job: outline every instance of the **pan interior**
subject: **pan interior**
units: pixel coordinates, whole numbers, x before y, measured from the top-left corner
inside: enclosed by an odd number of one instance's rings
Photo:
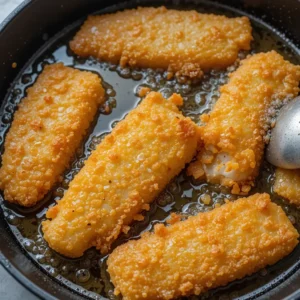
[[[89,249],[80,259],[67,259],[51,250],[43,239],[40,224],[44,220],[47,208],[54,205],[55,201],[61,199],[71,180],[80,169],[91,152],[112,129],[133,108],[142,100],[137,94],[141,87],[147,87],[160,92],[166,97],[170,96],[173,92],[180,93],[184,98],[183,114],[190,117],[199,124],[199,115],[210,110],[219,97],[219,87],[227,82],[227,74],[237,68],[236,64],[223,71],[213,71],[205,76],[201,82],[192,83],[182,80],[167,80],[163,70],[121,68],[105,62],[100,62],[92,58],[84,59],[75,56],[68,47],[68,43],[78,29],[83,20],[79,20],[62,31],[46,43],[26,65],[14,82],[1,109],[0,138],[2,152],[4,138],[13,118],[17,105],[26,94],[26,89],[32,85],[45,65],[57,62],[83,70],[89,70],[98,74],[102,78],[106,92],[106,102],[101,108],[90,129],[89,134],[78,150],[69,170],[65,173],[63,182],[54,187],[41,203],[30,209],[25,209],[0,201],[6,220],[19,244],[39,267],[49,276],[78,293],[92,299],[120,299],[113,295],[113,288],[106,270],[106,256],[102,256],[94,249]],[[194,180],[186,175],[184,171],[170,183],[162,194],[153,203],[149,212],[144,213],[145,219],[134,223],[129,232],[120,236],[112,248],[130,239],[137,239],[144,230],[152,230],[154,224],[164,222],[171,212],[180,212],[188,216],[207,211],[223,203],[227,199],[232,202],[238,198],[230,194],[228,190],[220,186]],[[240,297],[247,299],[255,298],[286,280],[299,268],[300,245],[293,252],[293,253],[276,264],[244,279],[235,281],[225,287],[215,289],[199,297],[191,297],[188,299],[234,299]],[[250,16],[253,29],[254,40],[251,52],[241,52],[238,58],[243,59],[247,54],[264,51],[275,50],[293,63],[300,64],[300,51],[280,34],[259,20]],[[300,215],[297,209],[272,192],[274,168],[264,161],[256,186],[250,193],[265,192],[270,194],[273,201],[281,206],[300,232]],[[200,1],[196,4],[172,5],[178,9],[195,9],[200,12],[223,14],[232,17],[242,15],[242,12],[218,4]],[[135,2],[119,5],[98,12],[116,11],[125,7],[136,7]],[[208,205],[203,202],[203,195],[209,195],[212,200]]]

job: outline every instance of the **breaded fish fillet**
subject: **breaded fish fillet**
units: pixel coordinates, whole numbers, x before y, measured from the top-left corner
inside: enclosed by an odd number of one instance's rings
[[[251,274],[268,265],[272,265],[290,253],[298,243],[298,233],[280,207],[271,202],[268,194],[256,194],[247,198],[240,199],[232,203],[228,203],[209,212],[199,214],[186,220],[167,227],[161,224],[155,226],[155,233],[144,233],[140,240],[132,240],[116,248],[108,258],[108,271],[115,288],[115,294],[122,294],[124,300],[143,299],[173,299],[181,296],[198,295],[212,288],[225,285],[230,282]]]
[[[205,71],[212,69],[220,69],[232,64],[237,58],[239,49],[249,50],[252,38],[250,21],[247,17],[231,18],[210,14],[201,14],[195,11],[183,11],[167,9],[163,7],[156,8],[150,7],[138,8],[115,13],[95,16],[90,16],[70,43],[70,47],[76,54],[84,57],[93,56],[102,60],[118,63],[122,66],[130,66],[171,69],[173,71],[194,72],[199,75],[199,68]]]
[[[2,166],[0,170],[0,186],[4,193],[5,200],[25,206],[33,206],[40,200],[59,179],[61,174],[65,170],[81,141],[95,114],[100,103],[104,101],[104,91],[99,77],[93,73],[80,71],[63,65],[60,63],[47,66],[39,76],[35,84],[27,90],[27,97],[19,104],[18,109],[14,115],[14,119],[5,141],[5,151],[2,157]]]
[[[290,170],[278,168],[276,170],[275,176],[274,191],[279,195],[285,198],[291,203],[296,204],[294,205],[300,206],[300,170]]]
[[[199,137],[198,128],[189,118],[185,118],[179,111],[176,104],[182,104],[182,98],[175,93],[168,101],[164,99],[160,93],[152,92],[143,100],[141,104],[127,115],[100,144],[87,160],[83,168],[70,183],[69,189],[61,201],[47,212],[47,217],[53,220],[43,222],[44,238],[54,250],[68,257],[80,257],[85,250],[92,246],[96,246],[102,253],[107,253],[112,243],[121,233],[129,230],[129,224],[134,220],[139,220],[143,218],[139,213],[144,209],[149,209],[149,205],[173,177],[179,173],[195,154]]]
[[[201,129],[204,148],[199,154],[196,161],[189,166],[188,173],[196,178],[206,177],[208,181],[232,187],[232,193],[247,193],[253,184],[258,172],[262,158],[264,147],[263,137],[265,133],[267,122],[267,111],[273,100],[282,100],[287,97],[294,97],[299,93],[300,66],[296,66],[285,60],[275,51],[256,54],[243,60],[240,67],[230,75],[229,82],[220,88],[221,96],[209,115],[202,115],[202,120],[206,123]]]

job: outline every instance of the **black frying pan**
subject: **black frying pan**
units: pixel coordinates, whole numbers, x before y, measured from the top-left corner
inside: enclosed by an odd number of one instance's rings
[[[3,102],[12,82],[17,74],[35,52],[46,43],[45,36],[51,37],[67,25],[87,14],[124,1],[113,0],[108,3],[100,0],[25,0],[0,26],[0,101]],[[16,241],[1,213],[0,218],[0,261],[7,270],[19,281],[34,293],[44,299],[82,299],[82,296],[53,280],[49,277],[33,263]],[[296,47],[300,47],[300,2],[296,0],[237,0],[233,1],[220,1],[221,3],[234,7],[262,20],[285,35]],[[298,251],[293,257],[293,263],[290,268],[266,284],[262,285],[253,292],[242,295],[240,299],[282,299],[286,297],[290,299],[300,299],[300,256]],[[148,5],[162,4],[162,1],[148,1]],[[18,63],[17,69],[12,68],[13,61]],[[174,1],[170,4],[175,4],[180,1]],[[168,0],[163,2],[168,5]],[[216,5],[215,1],[210,5]],[[129,5],[134,6],[135,2]]]

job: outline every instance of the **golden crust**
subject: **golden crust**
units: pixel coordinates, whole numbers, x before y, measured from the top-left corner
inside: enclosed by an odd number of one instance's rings
[[[44,238],[54,250],[66,256],[73,257],[80,257],[85,250],[92,246],[96,246],[103,254],[109,250],[111,244],[122,231],[127,231],[131,222],[135,219],[140,219],[139,213],[144,209],[149,209],[149,205],[172,178],[180,172],[196,153],[197,143],[199,139],[197,126],[190,119],[183,116],[179,111],[176,104],[182,104],[182,98],[175,94],[167,102],[160,93],[150,92],[140,105],[128,114],[101,143],[91,155],[80,172],[76,175],[64,197],[58,205],[48,210],[47,217],[53,220],[43,222]]]
[[[155,226],[155,233],[145,233],[140,240],[133,240],[116,248],[108,258],[108,270],[111,280],[115,286],[115,294],[122,294],[124,300],[143,299],[171,299],[194,294],[198,295],[212,288],[225,285],[230,282],[251,274],[268,265],[272,265],[292,251],[298,243],[298,233],[280,207],[271,202],[268,194],[255,194],[255,195],[226,204],[209,212],[199,214],[186,220],[166,227],[161,224]]]
[[[276,170],[275,176],[274,191],[279,195],[285,198],[291,203],[296,204],[294,205],[300,206],[300,170],[289,170],[278,168]]]
[[[299,92],[300,68],[286,61],[275,50],[267,53],[255,54],[242,61],[240,67],[230,75],[229,83],[221,87],[221,95],[210,115],[202,115],[202,120],[206,123],[201,129],[201,137],[204,143],[204,148],[199,154],[195,163],[191,164],[188,173],[197,177],[205,174],[208,181],[219,183],[223,185],[232,187],[232,193],[241,193],[245,194],[249,191],[258,172],[264,149],[263,137],[265,133],[264,125],[266,125],[267,109],[273,100],[282,100],[288,96],[295,97]]]
[[[35,84],[27,90],[27,97],[19,104],[18,109],[14,115],[14,119],[5,141],[5,151],[2,157],[2,167],[0,171],[0,186],[4,193],[5,200],[25,206],[33,206],[44,197],[66,168],[95,114],[99,105],[104,99],[104,91],[99,77],[93,73],[80,71],[72,68],[66,67],[61,63],[47,66],[39,76]]]
[[[203,70],[217,69],[225,67],[235,62],[239,50],[249,50],[252,38],[250,21],[247,17],[231,18],[209,14],[201,14],[195,11],[183,11],[167,9],[163,7],[156,8],[150,7],[138,8],[115,13],[96,16],[90,16],[70,43],[70,47],[76,54],[84,57],[93,56],[103,60],[118,63],[122,66],[145,67],[171,69],[175,72],[184,67],[184,72],[187,76],[191,72],[192,77],[201,76]]]

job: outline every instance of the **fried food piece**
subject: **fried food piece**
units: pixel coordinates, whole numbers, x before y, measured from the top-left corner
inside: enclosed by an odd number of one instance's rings
[[[168,101],[164,99],[160,93],[150,92],[140,105],[128,114],[101,143],[91,155],[80,172],[76,175],[64,197],[58,204],[47,212],[47,217],[53,220],[43,222],[44,238],[54,250],[68,257],[80,257],[86,249],[95,246],[104,254],[108,251],[113,241],[118,237],[121,232],[128,232],[131,221],[144,219],[139,213],[143,210],[149,209],[149,205],[164,188],[171,179],[180,172],[196,153],[199,136],[198,128],[190,119],[183,116],[178,109],[176,104],[182,105],[182,98],[175,93]]]
[[[226,204],[209,212],[201,213],[186,220],[166,227],[162,224],[156,225],[154,234],[147,232],[138,240],[132,240],[116,248],[108,258],[108,271],[115,288],[115,294],[122,294],[124,300],[143,299],[172,299],[193,294],[198,295],[210,289],[225,285],[230,282],[251,274],[268,265],[272,265],[290,253],[298,243],[298,233],[279,205],[271,202],[268,194],[255,194],[255,195]]]
[[[300,206],[300,170],[290,170],[278,168],[276,170],[275,176],[274,191],[279,195],[287,199],[290,203]]]
[[[273,100],[282,100],[288,97],[294,97],[299,93],[300,66],[296,66],[285,60],[275,51],[270,52],[256,54],[247,58],[241,62],[241,66],[234,72],[230,76],[229,82],[220,89],[221,95],[211,113],[202,115],[202,120],[205,124],[201,129],[201,137],[204,144],[203,150],[199,154],[196,161],[189,166],[188,173],[196,178],[206,177],[209,182],[217,183],[231,187],[234,194],[247,194],[254,184],[254,180],[258,173],[264,150],[264,142],[263,137],[266,131],[267,119],[267,111]]]
[[[210,14],[201,14],[195,11],[183,11],[167,9],[163,7],[155,8],[149,6],[115,13],[95,16],[90,16],[70,43],[70,47],[77,55],[85,57],[91,56],[124,66],[158,68],[169,69],[173,72],[179,71],[188,77],[201,77],[204,71],[223,68],[232,64],[237,58],[239,50],[249,50],[252,38],[250,21],[247,17],[231,18]]]
[[[27,90],[27,97],[19,104],[18,109],[14,115],[14,119],[5,141],[5,151],[2,157],[2,167],[0,171],[0,186],[4,193],[5,200],[24,206],[33,206],[44,197],[66,168],[80,143],[94,116],[100,103],[104,101],[104,91],[99,77],[91,72],[85,72],[67,67],[60,63],[47,66],[39,76],[35,84]]]

